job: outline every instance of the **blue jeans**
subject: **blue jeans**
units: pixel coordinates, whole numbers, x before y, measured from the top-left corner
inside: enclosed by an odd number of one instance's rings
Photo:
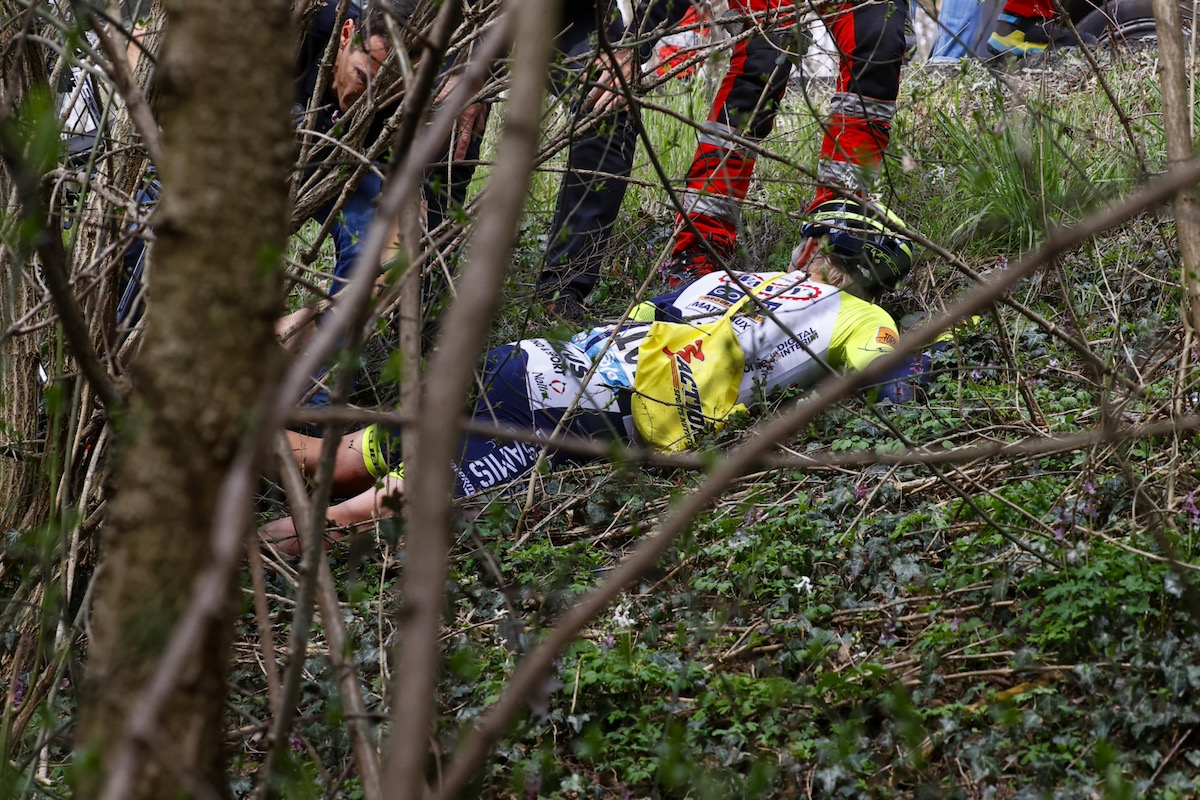
[[[376,210],[376,201],[380,194],[382,181],[374,172],[368,172],[362,179],[355,190],[347,199],[330,230],[335,246],[335,262],[334,273],[329,292],[334,295],[349,282],[363,242]],[[305,405],[309,407],[327,406],[330,402],[328,392],[323,388],[318,390]],[[328,218],[336,201],[336,196],[313,215],[314,219],[323,224]],[[320,369],[313,377],[314,382],[324,377],[326,370]]]
[[[136,237],[123,258],[123,269],[121,273],[119,285],[120,295],[117,308],[117,322],[128,331],[139,320],[144,312],[144,305],[142,296],[145,266],[148,253],[143,239]],[[162,197],[162,185],[153,169],[147,173],[147,182],[137,195],[137,206],[142,209],[152,209]],[[138,225],[130,227],[130,232],[136,232]]]
[[[944,63],[958,60],[971,54],[970,48],[980,19],[983,3],[979,0],[944,0],[938,19],[939,35],[929,59],[929,63]]]
[[[377,199],[381,192],[381,179],[374,172],[368,172],[362,179],[355,190],[347,199],[330,231],[335,246],[336,260],[330,294],[335,294],[349,281],[351,272],[361,249],[361,244],[374,217]],[[323,224],[332,210],[336,197],[315,213],[313,218]]]

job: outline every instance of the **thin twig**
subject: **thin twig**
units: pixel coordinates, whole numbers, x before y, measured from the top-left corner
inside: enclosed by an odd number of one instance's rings
[[[1073,451],[1099,445],[1153,439],[1200,431],[1200,414],[1191,414],[1181,418],[1108,428],[1100,427],[1079,433],[1024,438],[1018,441],[946,449],[922,446],[895,453],[860,452],[830,453],[820,456],[763,454],[755,464],[760,469],[839,469],[889,465],[967,464],[988,459],[1015,456],[1041,456]],[[613,443],[570,436],[551,437],[526,430],[517,430],[474,419],[461,419],[460,429],[470,434],[510,441],[525,442],[585,457],[599,458],[614,457],[623,463],[702,471],[711,466],[707,456],[694,453],[664,454],[644,447],[632,446],[619,447]],[[292,422],[321,423],[334,421],[365,426],[370,424],[401,425],[412,421],[413,415],[406,412],[386,412],[348,408],[330,408],[326,410],[297,409],[288,417]]]
[[[35,174],[26,160],[20,142],[14,139],[11,126],[0,125],[0,155],[11,170],[19,196],[22,218],[36,229],[34,241],[46,286],[57,310],[64,335],[85,377],[110,415],[116,413],[123,403],[123,399],[97,355],[90,339],[89,329],[77,300],[70,287],[66,254],[62,238],[42,217],[49,203],[41,186],[40,176]]]
[[[98,14],[92,12],[89,16],[92,28],[110,59],[109,63],[100,62],[100,65],[111,80],[125,103],[131,120],[141,138],[152,163],[161,169],[163,158],[161,133],[152,111],[143,94],[134,81],[128,65],[125,49],[113,39]]]
[[[1168,764],[1174,757],[1184,743],[1190,736],[1194,732],[1195,728],[1188,728],[1176,741],[1169,752],[1158,765],[1150,778],[1149,783],[1152,786],[1156,781],[1158,777]]]
[[[248,563],[253,591],[256,623],[258,631],[261,656],[268,687],[269,704],[273,717],[279,714],[282,697],[275,654],[273,630],[267,601],[262,557],[257,540],[247,538]]]
[[[505,26],[522,32],[515,56],[514,75],[489,203],[476,223],[471,259],[464,270],[457,298],[447,313],[439,348],[434,354],[423,399],[418,434],[422,449],[408,474],[410,493],[406,509],[408,535],[404,593],[405,608],[393,709],[395,717],[405,722],[393,732],[384,786],[386,796],[417,798],[425,791],[424,773],[437,679],[437,642],[443,607],[452,473],[444,467],[453,460],[458,431],[455,425],[461,400],[470,386],[474,362],[497,306],[540,135],[538,126],[545,89],[555,13],[549,0],[526,0],[505,14]],[[463,80],[455,91],[469,89],[471,81]],[[443,111],[455,111],[456,103],[452,100]]]

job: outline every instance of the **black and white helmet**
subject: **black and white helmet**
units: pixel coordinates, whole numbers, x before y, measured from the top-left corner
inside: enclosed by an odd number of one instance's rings
[[[856,201],[839,199],[823,203],[814,210],[810,219],[802,228],[801,235],[804,240],[815,239],[822,241],[823,251],[835,257],[856,276],[856,280],[866,292],[873,294],[895,288],[911,270],[913,259],[912,242],[895,231],[905,224],[894,214],[878,203],[864,204]],[[793,252],[793,262],[805,248],[805,241]]]

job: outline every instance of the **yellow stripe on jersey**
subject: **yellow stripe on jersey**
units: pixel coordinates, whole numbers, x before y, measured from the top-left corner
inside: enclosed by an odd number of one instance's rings
[[[859,372],[877,358],[893,350],[898,338],[895,324],[890,315],[880,307],[842,291],[839,296],[841,304],[832,336],[829,354],[830,363],[836,367],[845,367]]]

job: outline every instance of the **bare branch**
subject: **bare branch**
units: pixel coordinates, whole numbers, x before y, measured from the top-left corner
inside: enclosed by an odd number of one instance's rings
[[[1073,451],[1099,445],[1152,439],[1200,431],[1200,413],[1164,421],[1124,426],[1105,426],[1086,431],[1049,437],[1027,437],[1018,441],[950,448],[913,447],[900,452],[878,453],[871,451],[829,454],[819,456],[763,454],[753,466],[758,469],[836,469],[891,465],[965,464],[992,458],[1014,456],[1040,456]],[[706,456],[695,453],[666,454],[647,448],[635,446],[616,447],[614,443],[569,436],[546,436],[530,431],[515,430],[484,421],[464,417],[459,424],[462,432],[500,440],[524,442],[588,458],[609,458],[618,463],[703,471],[712,465]],[[333,408],[321,411],[298,408],[289,419],[294,422],[319,424],[331,420],[353,423],[398,426],[412,423],[417,417],[403,412],[385,412]]]
[[[1134,130],[1132,122],[1117,98],[1096,59],[1095,55],[1080,35],[1070,15],[1063,6],[1062,0],[1053,0],[1053,5],[1058,16],[1058,20],[1069,32],[1079,47],[1079,51],[1087,61],[1092,74],[1096,79],[1109,102],[1110,106],[1118,116],[1138,164],[1141,176],[1147,175],[1148,170],[1142,145]]]
[[[318,563],[325,558],[323,542],[324,510],[328,505],[337,440],[340,436],[340,425],[327,426],[317,472],[317,501],[309,502],[304,492],[304,486],[285,440],[281,435],[278,451],[289,501],[293,503],[296,534],[300,539],[302,556],[288,642],[288,661],[282,684],[280,706],[273,722],[268,756],[258,773],[257,798],[274,797],[273,776],[274,770],[285,749],[295,714],[306,657],[308,638],[311,630],[313,605],[316,594]]]
[[[515,49],[514,75],[489,205],[477,221],[471,260],[464,271],[457,299],[448,311],[440,346],[432,361],[418,428],[421,447],[416,463],[409,466],[407,565],[405,576],[405,621],[393,715],[404,722],[392,733],[384,794],[397,797],[420,797],[424,787],[424,766],[435,694],[438,638],[442,615],[452,475],[445,467],[452,461],[459,432],[454,422],[473,375],[474,357],[479,351],[498,302],[538,143],[539,127],[555,20],[554,5],[548,0],[526,0],[515,7],[515,27],[522,35]],[[466,79],[459,88],[470,87]]]
[[[328,563],[318,538],[315,549],[319,555],[315,561],[317,595],[328,644],[328,654],[339,684],[363,789],[365,800],[379,800],[382,796],[380,792],[380,767],[378,755],[368,729],[361,691],[353,663],[345,658],[348,636],[340,612],[339,600]],[[293,514],[297,531],[313,531],[313,505],[308,501],[303,478],[282,435],[276,454],[282,470],[282,479]],[[304,659],[302,654],[296,665],[297,672],[302,667]],[[264,768],[263,773],[269,782],[270,772]],[[286,733],[275,733],[281,737],[286,738]],[[306,548],[314,543],[306,541]],[[293,708],[286,713],[295,714]]]
[[[148,103],[134,80],[130,70],[124,49],[105,28],[99,16],[93,12],[90,16],[91,24],[111,62],[100,64],[111,80],[125,103],[131,120],[140,135],[152,163],[161,168],[162,162],[162,142],[160,130]]]
[[[335,346],[353,320],[353,308],[361,308],[370,296],[380,254],[386,237],[387,218],[395,214],[403,198],[414,190],[423,173],[423,165],[435,157],[455,121],[455,105],[465,100],[468,81],[464,81],[464,95],[450,98],[445,111],[440,111],[414,144],[408,160],[397,165],[397,173],[381,199],[379,215],[372,225],[360,255],[361,263],[326,325],[322,328],[309,350],[293,362],[278,392],[264,391],[254,408],[260,423],[252,439],[243,443],[229,467],[217,503],[211,533],[212,558],[197,580],[188,607],[176,626],[145,690],[131,707],[125,738],[114,751],[108,783],[101,797],[110,800],[125,800],[139,759],[140,744],[152,736],[163,707],[209,623],[219,618],[234,574],[239,565],[247,508],[251,506],[259,456],[266,452],[284,416],[320,362]],[[500,28],[480,47],[477,59],[467,68],[478,76],[486,72],[507,38],[507,29]]]
[[[1172,0],[1152,0],[1156,26],[1162,89],[1163,116],[1168,165],[1182,164],[1192,158],[1192,111],[1187,94],[1188,73],[1186,67],[1183,46],[1183,25],[1179,3]],[[1200,204],[1195,191],[1182,186],[1175,198],[1175,218],[1182,260],[1182,277],[1188,300],[1184,310],[1192,335],[1200,335],[1200,213]]]
[[[357,310],[363,308],[370,299],[379,270],[380,256],[387,242],[389,221],[395,218],[406,199],[415,192],[423,179],[426,165],[436,160],[457,118],[458,110],[470,96],[470,87],[489,72],[495,58],[508,40],[508,25],[497,26],[478,49],[464,74],[464,79],[423,130],[404,160],[396,164],[379,200],[377,216],[363,242],[352,279],[339,294],[338,302],[305,352],[293,362],[281,385],[280,399],[272,419],[280,420],[308,384],[310,377],[339,342],[353,322]]]
[[[62,239],[46,213],[50,203],[41,188],[40,176],[33,173],[25,160],[21,145],[12,138],[11,127],[0,127],[0,154],[14,175],[20,202],[22,218],[31,222],[36,231],[34,244],[42,267],[42,273],[59,317],[63,332],[84,375],[109,413],[113,413],[122,406],[123,400],[92,346],[86,321],[71,288],[67,273],[67,259]]]

